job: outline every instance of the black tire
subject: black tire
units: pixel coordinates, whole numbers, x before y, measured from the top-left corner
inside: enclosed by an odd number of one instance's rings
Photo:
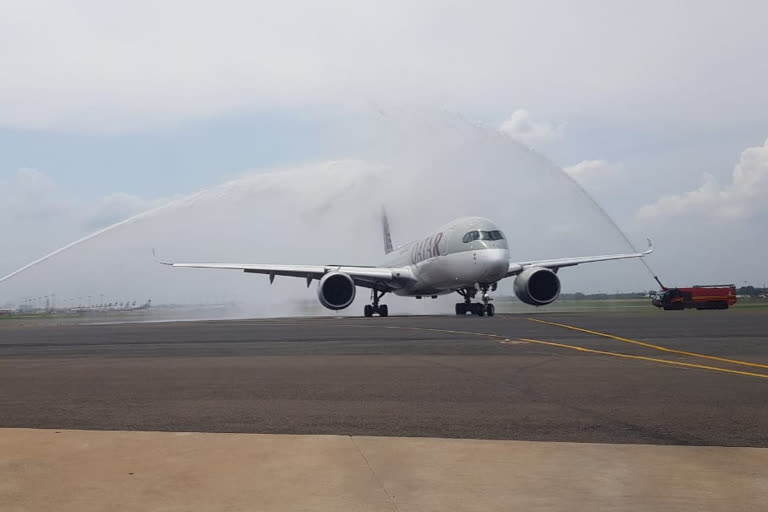
[[[373,313],[373,307],[370,305],[366,305],[364,308],[364,316],[367,317],[372,317]]]
[[[462,303],[456,303],[455,306],[455,314],[458,315],[464,315],[465,313]]]
[[[478,303],[477,305],[476,303],[476,314],[481,317],[485,315],[485,309],[484,305]]]
[[[387,317],[388,315],[388,309],[387,305],[380,305],[379,308],[379,316],[382,317]]]
[[[486,307],[486,312],[487,316],[491,317],[495,315],[495,306],[492,304],[488,304]]]

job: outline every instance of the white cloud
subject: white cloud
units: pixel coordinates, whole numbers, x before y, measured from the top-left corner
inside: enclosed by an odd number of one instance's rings
[[[685,216],[725,220],[743,220],[762,212],[768,212],[768,147],[768,140],[761,146],[750,147],[743,151],[740,158],[733,171],[731,183],[722,187],[712,176],[706,175],[704,183],[697,189],[677,195],[663,196],[654,203],[643,206],[637,213],[638,218],[643,220]]]
[[[765,2],[699,2],[693,14],[688,3],[653,0],[642,2],[563,1],[542,3],[517,0],[447,3],[440,0],[372,2],[330,0],[323,2],[276,1],[164,2],[141,0],[122,2],[30,0],[4,3],[0,20],[0,60],[3,72],[0,84],[0,124],[11,127],[100,130],[117,130],[252,109],[321,107],[335,112],[339,104],[373,101],[404,105],[423,105],[470,113],[507,111],[522,103],[535,112],[557,112],[560,119],[576,115],[603,115],[650,119],[762,119],[768,111],[768,75],[764,63],[768,35],[763,26],[768,6]]]
[[[59,190],[55,183],[36,169],[24,168],[18,170],[14,182],[0,182],[0,218],[18,223],[32,220],[52,218],[67,213],[73,206],[69,198]]]
[[[513,138],[529,146],[534,146],[540,143],[546,143],[557,139],[563,136],[565,127],[564,123],[556,123],[544,121],[536,121],[531,118],[527,110],[523,109],[519,109],[514,112],[500,125],[499,130]]]
[[[0,230],[6,247],[13,249],[0,252],[0,267],[7,268],[18,266],[36,255],[89,233],[164,203],[165,199],[145,199],[121,193],[110,194],[97,201],[87,202],[70,195],[45,174],[35,169],[19,169],[13,179],[0,182]]]
[[[623,165],[619,163],[614,163],[603,160],[584,160],[574,165],[564,167],[563,170],[573,178],[581,183],[600,178],[600,179],[611,176],[615,176],[623,170]]]
[[[9,182],[0,182],[0,226],[10,229],[16,226],[20,231],[33,224],[36,230],[46,231],[46,226],[57,226],[64,221],[73,230],[87,230],[106,226],[168,202],[168,198],[148,199],[124,193],[111,193],[94,203],[84,203],[72,197],[64,191],[48,176],[36,169],[22,168],[17,171],[15,178]]]

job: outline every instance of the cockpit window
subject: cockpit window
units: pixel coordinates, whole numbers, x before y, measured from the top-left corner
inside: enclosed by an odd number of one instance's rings
[[[462,239],[463,243],[467,243],[478,240],[500,240],[504,238],[503,234],[498,230],[488,231],[484,231],[474,230],[466,233]]]
[[[480,237],[480,232],[478,231],[471,231],[467,233],[466,233],[463,238],[462,240],[464,243],[468,243],[479,239]]]

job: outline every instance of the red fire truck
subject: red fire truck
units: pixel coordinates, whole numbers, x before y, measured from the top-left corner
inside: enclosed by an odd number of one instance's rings
[[[694,308],[699,310],[710,309],[726,309],[730,306],[734,305],[737,301],[735,285],[731,284],[725,285],[699,285],[688,288],[667,288],[659,283],[662,287],[662,291],[654,297],[652,303],[657,307],[667,310],[681,310]]]

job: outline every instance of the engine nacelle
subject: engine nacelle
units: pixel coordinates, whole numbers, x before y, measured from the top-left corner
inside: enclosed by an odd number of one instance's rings
[[[514,291],[517,297],[524,303],[537,306],[549,304],[555,301],[559,296],[561,288],[559,279],[555,272],[546,268],[538,267],[533,267],[525,270],[516,277],[514,283]]]
[[[353,302],[356,294],[356,286],[352,278],[347,274],[340,272],[328,272],[320,279],[317,290],[319,302],[325,307],[332,310],[340,310],[346,308]]]

